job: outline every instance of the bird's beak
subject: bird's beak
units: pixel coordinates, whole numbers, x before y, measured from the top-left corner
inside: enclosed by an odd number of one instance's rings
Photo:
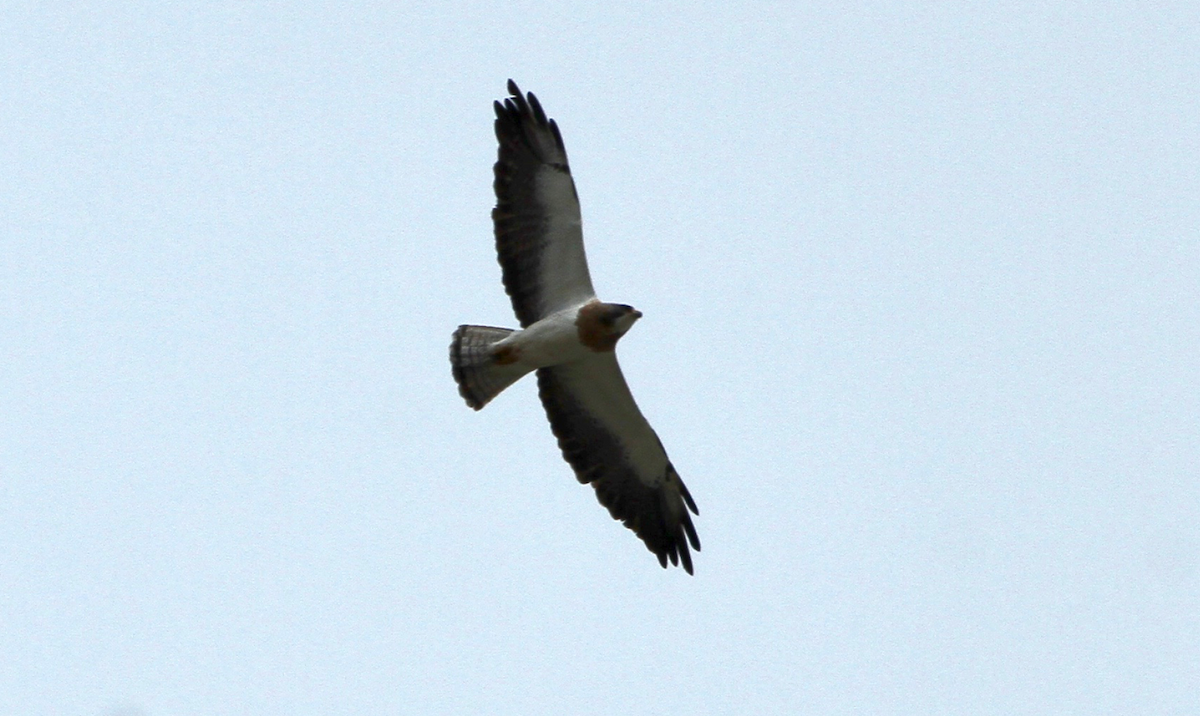
[[[640,319],[643,315],[641,311],[634,309],[636,310],[633,310],[631,315],[632,315],[634,319]]]

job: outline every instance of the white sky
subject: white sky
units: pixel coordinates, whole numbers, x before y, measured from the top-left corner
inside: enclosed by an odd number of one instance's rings
[[[803,4],[606,3],[430,4],[386,3],[5,3],[0,22],[0,714],[108,716],[459,713],[518,714],[1172,714],[1194,709],[1200,666],[1200,21],[1194,3],[1060,2],[966,10],[917,3]],[[646,312],[618,351],[634,392],[701,507],[696,576],[662,569],[631,533],[614,523],[561,459],[529,378],[476,415],[457,397],[445,352],[459,322],[514,325],[491,243],[492,106],[510,76],[537,94],[562,127],[581,196],[593,279],[602,296]]]

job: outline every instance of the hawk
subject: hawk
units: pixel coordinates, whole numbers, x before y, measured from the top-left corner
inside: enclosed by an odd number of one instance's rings
[[[600,504],[641,539],[665,569],[669,562],[694,573],[689,547],[699,552],[700,543],[689,513],[699,512],[656,434],[638,408],[617,362],[614,346],[643,314],[626,304],[600,302],[593,289],[583,245],[580,208],[559,127],[546,114],[533,93],[523,94],[511,79],[506,86],[511,96],[494,104],[498,159],[494,166],[494,189],[497,200],[492,216],[502,278],[521,330],[461,324],[454,333],[450,349],[451,372],[467,405],[478,410],[525,374],[536,370],[540,397],[560,449],[581,483],[593,485]]]

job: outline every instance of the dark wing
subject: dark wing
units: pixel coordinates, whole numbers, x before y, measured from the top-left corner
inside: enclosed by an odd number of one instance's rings
[[[563,454],[581,482],[593,485],[600,503],[609,509],[610,514],[637,534],[665,569],[668,557],[673,565],[681,563],[689,575],[693,573],[689,545],[698,552],[701,545],[687,509],[698,515],[694,501],[667,456],[661,442],[636,405],[613,353],[598,353],[585,360],[538,370],[539,393]]]
[[[495,102],[495,130],[499,145],[497,162],[494,166],[494,189],[498,202],[492,212],[498,256],[503,272],[503,281],[520,324],[525,327],[558,310],[580,304],[594,297],[583,244],[579,203],[560,132],[555,122],[548,119],[534,94],[523,96],[515,83],[509,80],[508,89],[512,96],[502,102]]]

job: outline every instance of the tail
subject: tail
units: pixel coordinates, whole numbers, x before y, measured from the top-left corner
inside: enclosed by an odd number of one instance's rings
[[[502,328],[468,325],[462,325],[454,332],[450,350],[450,360],[454,378],[458,385],[460,394],[471,408],[479,410],[497,395],[529,371],[510,362],[500,362],[490,349],[495,343],[511,335],[515,330]]]

